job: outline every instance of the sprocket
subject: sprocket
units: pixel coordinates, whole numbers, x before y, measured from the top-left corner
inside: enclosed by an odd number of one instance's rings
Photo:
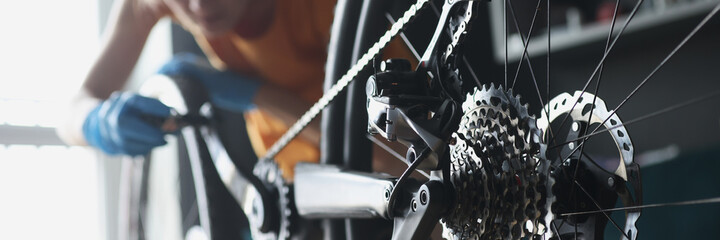
[[[535,118],[528,114],[527,106],[521,104],[519,97],[491,84],[478,89],[468,95],[463,105],[464,114],[457,132],[453,134],[456,143],[451,146],[451,180],[456,192],[456,205],[443,220],[444,236],[449,239],[516,239],[536,233],[535,228],[526,225],[536,226],[544,212],[543,199],[546,192],[537,169],[538,165],[537,161],[544,161],[536,157],[540,147],[540,133],[535,124]]]
[[[264,163],[256,167],[255,171],[261,175],[261,179],[266,180],[265,184],[270,190],[277,194],[276,205],[263,207],[258,205],[257,208],[277,208],[277,220],[275,228],[265,233],[258,230],[258,227],[250,227],[253,231],[251,232],[253,239],[280,239],[287,240],[291,239],[298,234],[296,230],[300,221],[294,205],[293,192],[293,185],[285,180],[282,175],[282,171],[278,167],[276,163],[272,162],[268,163]],[[264,209],[265,212],[270,209]]]

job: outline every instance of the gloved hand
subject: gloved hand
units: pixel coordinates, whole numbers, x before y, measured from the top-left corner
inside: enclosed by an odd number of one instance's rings
[[[148,98],[132,93],[124,93],[116,92],[108,99],[92,110],[85,120],[83,127],[83,133],[86,140],[89,144],[98,148],[104,152],[110,154],[123,154],[135,156],[149,153],[152,148],[166,144],[164,138],[165,132],[161,131],[160,126],[154,126],[147,121],[143,120],[143,116],[169,117],[170,113],[170,108],[156,99]]]
[[[216,106],[231,111],[242,112],[254,108],[253,100],[261,83],[257,80],[229,71],[219,71],[214,68],[205,60],[192,54],[178,54],[161,68],[157,73],[169,76],[187,77],[200,82],[206,87],[212,103]]]

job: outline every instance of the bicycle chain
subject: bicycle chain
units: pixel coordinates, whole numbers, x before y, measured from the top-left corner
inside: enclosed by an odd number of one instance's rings
[[[447,47],[445,53],[442,57],[444,62],[447,62],[448,58],[453,55],[457,51],[457,47],[459,43],[463,41],[466,36],[470,26],[470,22],[473,16],[473,11],[474,7],[472,4],[468,4],[467,8],[465,10],[465,15],[460,23],[456,26],[450,25],[449,28],[456,28],[453,32],[451,29],[452,36],[451,43]]]
[[[386,33],[359,59],[355,65],[350,68],[346,74],[342,76],[338,82],[334,85],[306,112],[302,115],[300,119],[289,128],[287,132],[276,141],[262,158],[261,161],[270,161],[318,115],[331,101],[354,80],[361,70],[367,66],[390,42],[415,16],[417,12],[423,9],[430,0],[419,0],[409,8],[398,21],[396,21]]]

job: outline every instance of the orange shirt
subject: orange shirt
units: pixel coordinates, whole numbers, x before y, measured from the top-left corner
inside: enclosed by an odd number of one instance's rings
[[[210,39],[198,34],[194,34],[197,41],[215,67],[239,72],[262,79],[287,90],[312,103],[316,102],[322,95],[325,63],[332,21],[336,0],[276,0],[274,19],[267,31],[257,38],[245,39],[233,33]],[[288,128],[284,123],[260,109],[245,112],[248,133],[257,156],[263,156],[272,144],[284,134]],[[294,165],[299,161],[317,162],[319,158],[319,151],[313,144],[302,139],[295,139],[275,157],[286,179],[292,179]],[[408,50],[404,47],[404,56],[409,56]]]
[[[262,79],[287,90],[310,102],[315,102],[322,96],[324,75],[324,69],[331,26],[336,0],[276,0],[276,4],[273,21],[265,33],[255,38],[245,39],[232,32],[222,36],[209,39],[200,34],[194,33],[196,40],[216,68],[232,70]],[[260,109],[245,112],[247,128],[254,150],[258,156],[264,156],[269,148],[289,128],[283,122]],[[276,156],[276,160],[286,179],[292,179],[294,165],[299,161],[317,162],[319,158],[319,150],[310,142],[297,138]]]

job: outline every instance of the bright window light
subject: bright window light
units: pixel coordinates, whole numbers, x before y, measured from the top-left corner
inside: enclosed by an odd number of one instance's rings
[[[97,166],[94,154],[83,148],[76,147],[70,148],[58,146],[51,146],[41,147],[24,145],[0,146],[0,214],[0,239],[105,239],[101,233],[99,204]]]
[[[62,102],[78,89],[90,65],[98,51],[99,35],[97,0],[76,0],[72,1],[38,0],[36,1],[7,1],[0,9],[0,28],[3,32],[0,41],[0,97],[0,124],[53,126],[58,125],[56,121]]]
[[[13,139],[3,135],[2,128],[11,125],[38,127],[57,127],[63,103],[70,96],[77,91],[98,50],[99,36],[97,0],[76,0],[70,1],[36,0],[32,1],[5,1],[0,8],[0,28],[2,32],[0,39],[0,138]],[[100,213],[98,166],[94,154],[78,147],[21,145],[0,145],[0,239],[105,239]]]

